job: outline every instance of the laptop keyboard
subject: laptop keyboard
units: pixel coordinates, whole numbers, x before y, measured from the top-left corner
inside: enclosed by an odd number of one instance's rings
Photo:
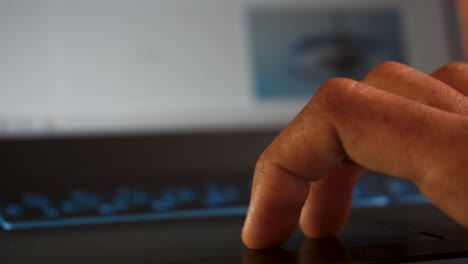
[[[230,184],[215,182],[209,182],[195,187],[172,185],[153,189],[123,186],[107,190],[92,190],[76,189],[59,193],[37,192],[28,192],[0,197],[0,226],[4,231],[96,224],[124,223],[131,222],[213,217],[241,216],[246,214],[250,193],[250,183]],[[353,207],[379,207],[397,204],[427,203],[426,198],[420,194],[415,186],[403,180],[391,178],[374,180],[359,180],[353,195]]]

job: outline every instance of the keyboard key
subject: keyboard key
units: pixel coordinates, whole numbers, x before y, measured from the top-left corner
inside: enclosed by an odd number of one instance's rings
[[[22,207],[17,204],[8,204],[4,210],[4,213],[9,217],[13,218],[17,218],[23,215],[24,211],[23,207]]]
[[[50,202],[49,198],[41,194],[35,193],[27,193],[23,195],[23,202],[24,206],[34,208],[40,208],[47,207],[50,203]]]
[[[78,205],[73,202],[69,200],[64,200],[60,202],[61,206],[60,204],[61,211],[65,213],[66,214],[74,214],[78,212]]]
[[[139,190],[133,193],[131,200],[132,204],[139,206],[144,205],[149,203],[151,198],[149,193]]]
[[[98,207],[99,212],[103,215],[109,215],[113,214],[115,210],[114,211],[114,207],[110,204],[108,204],[102,203],[104,204],[100,204]]]
[[[96,193],[88,192],[80,190],[76,190],[71,192],[70,196],[71,200],[79,206],[81,207],[90,208],[97,208],[99,204],[101,201],[101,199]]]
[[[56,208],[49,206],[42,208],[42,211],[44,215],[44,217],[49,218],[55,218],[59,217],[59,212]]]

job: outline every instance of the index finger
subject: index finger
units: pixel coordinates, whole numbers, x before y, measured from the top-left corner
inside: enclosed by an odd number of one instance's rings
[[[243,233],[244,243],[251,248],[264,248],[278,245],[287,239],[296,226],[309,189],[309,183],[320,179],[326,175],[340,163],[345,155],[366,168],[417,181],[419,175],[424,174],[436,158],[431,150],[436,146],[449,146],[450,138],[447,132],[457,119],[454,115],[366,85],[349,79],[334,79],[324,84],[316,95],[289,125],[272,143],[261,156],[257,164],[254,176],[251,202]]]

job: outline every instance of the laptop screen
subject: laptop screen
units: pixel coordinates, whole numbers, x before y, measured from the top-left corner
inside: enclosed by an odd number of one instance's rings
[[[426,71],[450,60],[450,40],[441,36],[445,35],[444,20],[439,1],[330,1],[320,0],[274,1],[252,0],[233,1],[227,0],[199,0],[195,1],[169,0],[148,1],[144,0],[86,0],[82,1],[64,0],[0,0],[0,130],[1,137],[17,137],[119,133],[232,129],[278,128],[284,126],[300,109],[324,80],[334,76],[360,78],[371,68],[381,61],[396,60],[405,62]],[[431,31],[420,31],[422,24]]]

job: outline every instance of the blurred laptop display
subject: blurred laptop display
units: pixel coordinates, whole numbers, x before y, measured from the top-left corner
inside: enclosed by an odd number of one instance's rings
[[[424,71],[430,71],[453,58],[449,39],[432,37],[444,35],[443,20],[438,1],[350,1],[210,0],[187,1],[183,0],[80,0],[0,0],[0,156],[5,164],[1,172],[6,181],[0,195],[0,229],[10,230],[90,224],[238,215],[245,214],[248,202],[251,172],[256,158],[269,141],[305,104],[324,80],[335,76],[362,78],[374,65],[387,60],[402,61]],[[404,181],[373,173],[358,183],[353,200],[356,208],[427,202],[414,186]],[[421,31],[416,25],[426,24],[431,30]]]

